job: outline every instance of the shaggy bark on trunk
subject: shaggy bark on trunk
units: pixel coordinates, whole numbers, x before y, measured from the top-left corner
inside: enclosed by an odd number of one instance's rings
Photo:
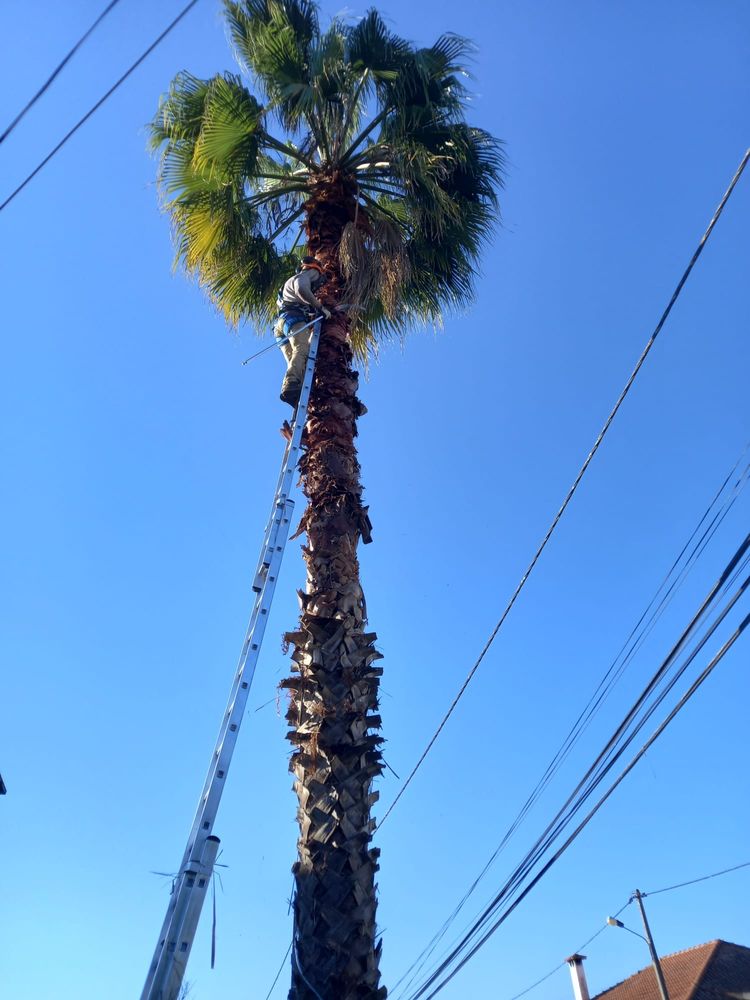
[[[363,408],[355,393],[358,385],[345,315],[336,314],[323,325],[300,462],[303,490],[309,502],[298,529],[308,537],[303,552],[307,570],[306,589],[298,593],[302,610],[299,628],[285,637],[293,647],[293,676],[281,683],[291,694],[287,718],[291,728],[287,736],[295,748],[290,764],[298,800],[298,860],[295,865],[294,934],[290,1000],[382,1000],[388,991],[379,985],[380,942],[376,945],[376,876],[379,850],[370,846],[374,824],[370,811],[379,794],[371,789],[373,780],[381,771],[378,702],[379,669],[374,632],[367,632],[366,605],[360,584],[357,547],[360,536],[369,542],[369,520],[364,506],[354,439]],[[338,246],[344,226],[352,218],[354,200],[340,182],[330,183],[307,204],[307,225],[310,250],[324,263],[329,280],[323,299],[332,306],[339,302],[344,284],[338,262]]]

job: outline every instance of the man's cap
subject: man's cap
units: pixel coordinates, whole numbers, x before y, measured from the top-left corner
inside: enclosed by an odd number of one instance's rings
[[[301,264],[301,268],[313,268],[318,270],[323,275],[323,265],[313,256],[306,256],[302,258]]]

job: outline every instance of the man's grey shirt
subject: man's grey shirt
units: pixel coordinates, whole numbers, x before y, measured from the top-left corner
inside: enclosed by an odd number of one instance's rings
[[[310,306],[317,309],[321,306],[315,295],[312,287],[313,283],[319,276],[313,268],[307,268],[294,275],[285,282],[282,293],[282,301],[285,306],[300,305]]]

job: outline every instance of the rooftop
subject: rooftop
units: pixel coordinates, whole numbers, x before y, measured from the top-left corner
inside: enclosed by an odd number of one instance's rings
[[[750,992],[750,948],[717,939],[661,958],[661,963],[670,1000],[737,1000],[737,995]],[[649,965],[634,975],[599,994],[593,1000],[661,1000],[653,967]]]

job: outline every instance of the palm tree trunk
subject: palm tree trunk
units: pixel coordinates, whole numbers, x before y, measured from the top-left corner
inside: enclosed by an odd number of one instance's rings
[[[345,318],[336,315],[323,326],[300,464],[303,488],[309,502],[298,529],[308,535],[303,551],[307,569],[306,592],[298,592],[302,611],[299,630],[285,637],[293,647],[293,676],[281,683],[292,693],[287,716],[291,728],[287,737],[295,748],[290,764],[298,799],[298,860],[295,865],[294,931],[291,1000],[382,1000],[388,991],[379,986],[380,941],[376,946],[376,875],[379,850],[370,846],[374,823],[369,812],[379,793],[372,791],[372,780],[382,772],[378,714],[379,654],[374,647],[375,633],[366,632],[366,605],[360,584],[357,548],[360,535],[369,541],[369,521],[361,500],[360,469],[354,444],[357,417],[362,411]],[[342,287],[336,251],[348,207],[332,212],[330,204],[309,209],[308,230],[311,250],[323,259],[332,278],[326,298],[333,301]],[[325,226],[314,224],[322,214]]]

